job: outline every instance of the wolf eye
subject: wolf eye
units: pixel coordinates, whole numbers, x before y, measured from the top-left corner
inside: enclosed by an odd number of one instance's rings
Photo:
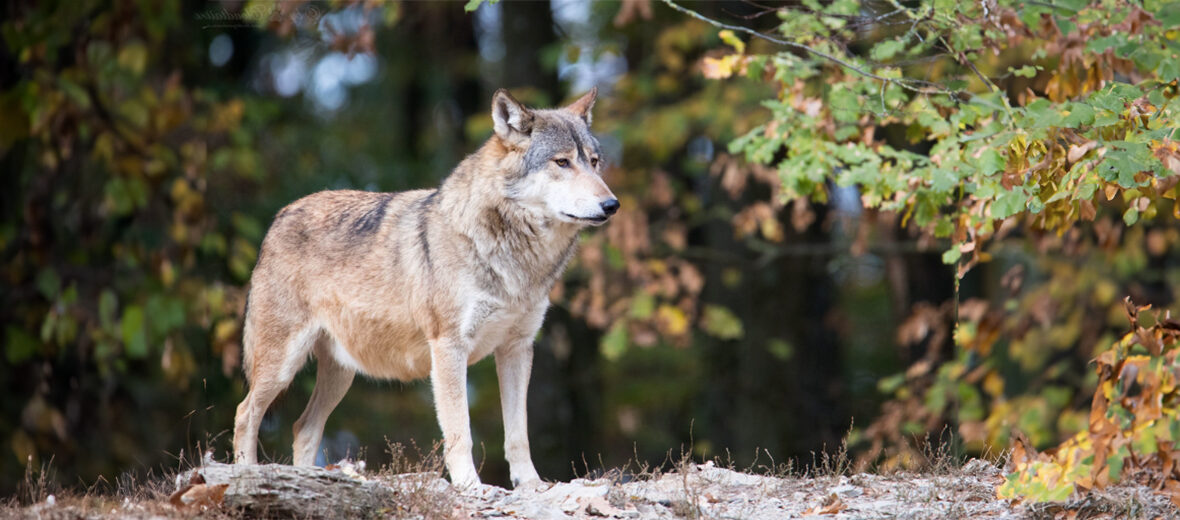
[[[596,158],[591,158],[590,162],[592,166],[593,167],[597,167],[598,163],[599,163],[599,159],[595,157]]]
[[[563,158],[558,158],[560,159],[555,159],[554,162],[560,167],[565,168],[569,167],[570,164],[568,160]]]

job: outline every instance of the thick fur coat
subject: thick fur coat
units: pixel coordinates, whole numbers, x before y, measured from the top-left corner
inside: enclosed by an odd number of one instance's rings
[[[505,450],[514,484],[539,480],[529,454],[525,397],[531,366],[533,342],[548,306],[548,294],[573,254],[580,229],[604,223],[618,208],[618,202],[601,178],[601,149],[589,129],[595,90],[563,109],[535,110],[526,108],[501,89],[494,95],[492,113],[495,133],[479,150],[461,162],[437,189],[389,193],[327,190],[298,200],[280,210],[264,240],[251,281],[244,331],[245,369],[251,390],[238,408],[233,442],[238,463],[255,463],[258,425],[275,396],[286,388],[311,355],[317,359],[317,382],[308,406],[295,425],[294,463],[313,465],[327,417],[343,397],[356,374],[407,381],[430,376],[444,442],[446,464],[453,482],[464,486],[480,482],[473,463],[467,401],[466,367],[491,354],[495,356],[505,423]]]

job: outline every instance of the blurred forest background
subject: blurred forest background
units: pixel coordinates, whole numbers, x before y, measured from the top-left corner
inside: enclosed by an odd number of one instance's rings
[[[1179,15],[1171,2],[983,2],[725,1],[683,4],[699,15],[647,0],[470,3],[450,2],[97,1],[53,2],[19,0],[0,8],[0,263],[4,368],[0,373],[0,494],[15,491],[27,465],[52,464],[62,484],[83,486],[173,464],[200,445],[228,458],[234,409],[246,390],[240,366],[241,312],[257,249],[275,211],[298,197],[323,189],[400,190],[433,186],[491,133],[490,94],[502,86],[532,106],[556,106],[598,85],[594,127],[611,162],[607,177],[624,208],[607,227],[586,233],[576,260],[551,295],[554,303],[538,343],[528,403],[533,456],[544,479],[564,479],[634,459],[657,462],[684,446],[700,458],[727,457],[740,464],[810,458],[846,441],[861,467],[919,467],[930,442],[961,454],[999,456],[1017,430],[1042,449],[1086,430],[1098,377],[1089,362],[1131,326],[1123,301],[1174,308],[1180,234],[1172,213],[1180,155],[1174,142]],[[427,384],[358,380],[325,429],[326,463],[358,452],[374,466],[388,460],[387,441],[428,446],[439,437]],[[484,481],[507,484],[494,366],[485,361],[470,370],[472,425]],[[264,459],[290,461],[291,426],[311,392],[315,373],[306,369],[269,415],[262,432]]]

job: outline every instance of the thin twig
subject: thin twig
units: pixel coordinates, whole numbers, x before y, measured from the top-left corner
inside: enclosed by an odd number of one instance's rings
[[[1003,108],[1008,117],[1008,126],[1012,127],[1014,123],[1014,117],[1007,97],[993,81],[982,73],[972,61],[968,59],[965,52],[957,51],[951,47],[949,42],[944,38],[940,36],[939,40],[956,58],[960,63],[968,66],[981,81],[993,92],[999,94],[999,98],[1003,103]]]
[[[829,13],[822,13],[825,17],[829,17],[848,21],[850,26],[866,25],[880,22],[894,15],[905,11],[904,6],[892,11],[872,17],[861,15],[848,15]],[[750,0],[744,0],[744,3],[764,10],[751,15],[740,15],[732,14],[736,17],[748,20],[752,20],[773,12],[781,12],[791,10],[791,8],[766,6]],[[814,10],[802,7],[797,10],[810,14],[821,14]]]
[[[774,43],[799,50],[820,57],[865,77],[897,85],[907,90],[918,93],[927,94],[934,93],[954,96],[955,92],[926,81],[903,78],[889,78],[872,73],[838,57],[801,44],[776,38],[745,27],[728,24],[709,18],[697,12],[678,5],[671,0],[663,0],[664,3],[674,9],[713,26],[740,32]]]
[[[1040,1],[1026,0],[1025,4],[1029,4],[1042,6],[1070,11],[1076,13],[1080,11],[1075,8],[1063,5],[1051,3],[1051,2]]]

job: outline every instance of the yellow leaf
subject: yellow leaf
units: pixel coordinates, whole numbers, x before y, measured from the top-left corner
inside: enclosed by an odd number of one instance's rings
[[[733,55],[720,58],[704,57],[702,64],[702,72],[705,77],[711,79],[724,79],[733,75]]]
[[[1104,188],[1104,193],[1108,201],[1113,199],[1118,193],[1119,188],[1116,185],[1108,184]]]
[[[683,311],[677,307],[667,304],[662,304],[657,311],[656,318],[661,330],[667,334],[673,336],[677,336],[685,334],[688,329],[688,320]]]
[[[237,320],[232,318],[226,318],[218,321],[214,328],[214,342],[219,343],[230,341],[236,338],[238,334],[238,329]]]
[[[744,53],[745,43],[730,30],[721,30],[719,36],[723,42],[733,47],[739,54]]]
[[[1002,395],[1004,388],[1004,380],[997,372],[991,371],[985,377],[983,383],[983,388],[986,393],[994,397],[999,397]]]
[[[146,47],[142,42],[134,41],[123,46],[118,53],[116,60],[119,66],[137,76],[141,75],[145,69],[148,56],[148,52]]]

